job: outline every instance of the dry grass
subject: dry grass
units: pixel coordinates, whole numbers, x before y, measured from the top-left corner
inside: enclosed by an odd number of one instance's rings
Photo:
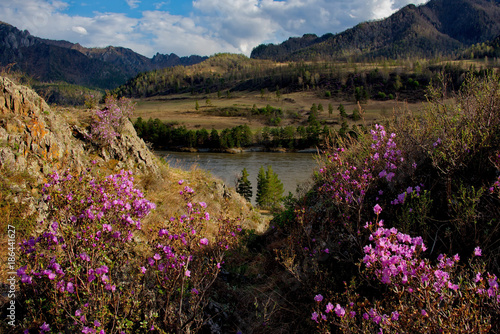
[[[322,104],[324,110],[319,113],[319,121],[324,120],[330,125],[335,125],[341,123],[337,109],[339,105],[343,104],[348,114],[358,107],[357,103],[350,101],[340,101],[333,99],[320,98],[314,91],[283,94],[278,101],[274,93],[266,93],[263,98],[260,93],[252,92],[231,92],[232,98],[223,97],[219,99],[216,94],[208,95],[199,95],[183,94],[134,100],[137,104],[133,120],[140,117],[144,120],[157,118],[165,122],[170,122],[185,126],[189,129],[195,129],[202,128],[219,130],[245,124],[249,125],[253,130],[267,126],[264,119],[260,119],[256,117],[226,117],[211,115],[205,112],[210,109],[217,108],[233,107],[241,109],[251,109],[254,105],[258,108],[262,108],[269,104],[276,108],[280,108],[284,111],[281,126],[292,125],[299,125],[296,120],[286,116],[291,113],[298,113],[305,121],[313,103],[317,105]],[[369,100],[361,106],[365,113],[365,121],[369,123],[390,117],[395,109],[399,107],[402,103],[394,100],[382,101]],[[423,103],[414,103],[407,106],[412,109],[419,109]],[[334,112],[329,116],[328,106],[331,102]],[[194,109],[197,101],[199,105],[199,110]],[[210,101],[210,107],[206,103],[207,97]]]
[[[148,175],[138,176],[137,180],[140,186],[145,189],[147,199],[155,203],[157,207],[144,221],[145,233],[151,230],[156,232],[160,228],[168,227],[170,217],[178,217],[186,213],[186,204],[179,192],[186,184],[196,192],[192,202],[205,202],[213,224],[206,225],[206,230],[209,235],[215,235],[218,227],[216,221],[226,219],[235,219],[244,228],[264,232],[267,227],[268,219],[260,215],[249,203],[236,193],[234,189],[223,185],[222,181],[213,176],[208,172],[194,166],[189,170],[170,168],[166,163],[160,167],[161,173],[160,177]],[[177,181],[184,180],[182,187]]]

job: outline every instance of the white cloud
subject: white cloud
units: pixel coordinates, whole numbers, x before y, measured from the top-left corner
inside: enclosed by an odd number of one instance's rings
[[[163,6],[167,5],[170,2],[158,2],[160,3],[155,3],[153,4],[156,10],[160,10]]]
[[[128,5],[131,9],[134,9],[138,7],[141,1],[139,0],[125,0]]]
[[[82,35],[86,35],[88,34],[87,30],[83,27],[79,26],[76,26],[72,27],[72,29],[73,31]]]
[[[133,18],[121,13],[103,13],[95,12],[91,17],[71,16],[65,13],[68,3],[63,1],[35,0],[16,0],[4,1],[0,0],[0,20],[7,22],[21,29],[28,29],[33,35],[52,39],[63,39],[86,46],[104,47],[110,45],[128,47],[135,51],[150,57],[156,53],[175,53],[180,56],[195,54],[210,55],[219,52],[229,52],[249,54],[254,47],[262,43],[279,43],[291,37],[311,33],[322,35],[326,33],[338,33],[363,21],[386,17],[409,3],[422,4],[427,0],[289,0],[282,1],[272,0],[193,0],[193,10],[189,16],[172,15],[167,12],[159,10],[141,12],[143,17]],[[140,0],[126,0],[130,7],[138,6]],[[166,2],[158,2],[156,8],[161,8]]]

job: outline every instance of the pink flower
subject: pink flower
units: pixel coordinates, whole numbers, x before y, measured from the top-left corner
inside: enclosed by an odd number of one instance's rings
[[[208,239],[206,238],[202,238],[201,240],[200,238],[199,244],[202,245],[208,245]]]
[[[378,215],[382,212],[382,209],[379,204],[376,204],[373,209],[375,214]]]
[[[318,322],[317,319],[318,319],[318,315],[317,312],[313,312],[311,318],[313,321]]]
[[[45,332],[50,331],[50,327],[45,321],[40,327],[40,329],[43,331],[41,332]]]
[[[338,304],[337,304],[334,310],[337,316],[342,317],[345,315],[345,311],[344,308],[343,308]]]
[[[481,274],[482,273],[478,272],[475,278],[475,281],[476,283],[482,280]]]
[[[326,307],[326,308],[325,312],[328,313],[330,313],[334,308],[333,304],[332,304],[329,302]]]
[[[482,249],[481,251],[480,247],[476,247],[474,250],[474,255],[477,256],[481,256],[482,254]]]
[[[319,294],[315,296],[314,299],[316,302],[321,302],[323,300],[323,296],[320,294]]]
[[[186,269],[185,274],[186,277],[190,277],[191,272],[188,270],[187,271]]]
[[[144,273],[142,274],[146,273],[146,268],[142,266],[140,269],[141,269],[141,273]]]

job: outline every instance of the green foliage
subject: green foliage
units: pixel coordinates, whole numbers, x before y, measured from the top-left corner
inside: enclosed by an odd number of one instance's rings
[[[256,201],[259,206],[263,208],[273,209],[278,206],[282,196],[283,192],[283,184],[279,179],[277,174],[273,171],[271,166],[269,165],[266,171],[262,165],[259,171],[257,181],[257,196]]]
[[[310,192],[296,202],[293,217],[287,209],[288,222],[280,225],[288,246],[277,250],[279,261],[300,287],[294,297],[307,299],[299,291],[308,290],[310,310],[304,317],[314,320],[310,322],[320,332],[375,332],[381,328],[386,332],[418,332],[442,328],[451,332],[477,330],[498,330],[499,305],[496,296],[498,290],[496,282],[500,272],[498,264],[500,229],[500,179],[498,175],[500,168],[500,87],[498,75],[491,73],[484,77],[470,73],[453,103],[443,99],[446,84],[439,89],[431,87],[428,94],[429,102],[424,112],[416,114],[403,109],[383,127],[378,125],[368,131],[356,130],[356,139],[349,135],[349,126],[343,124],[335,145],[321,155],[323,163]],[[372,240],[398,232],[420,237],[428,248],[417,253],[414,261],[427,271],[389,282],[383,279],[384,268],[375,265],[360,267],[359,261],[369,262],[368,252],[383,246],[367,246]],[[441,273],[446,270],[446,286],[441,290],[434,288],[434,281]],[[467,261],[480,248],[484,262],[475,263]],[[311,300],[319,293],[328,296],[327,302]],[[387,227],[386,233],[368,235],[383,225]],[[393,258],[388,255],[373,258],[389,265],[384,259]],[[391,318],[391,312],[398,312],[399,320]],[[459,265],[448,264],[453,257],[453,262],[463,259]],[[388,321],[378,321],[377,314],[382,318],[385,313]],[[387,242],[398,240],[395,235],[387,238]],[[337,314],[333,310],[338,302]]]
[[[352,117],[353,121],[358,121],[362,118],[359,108],[358,110],[357,108],[353,110]]]
[[[341,104],[340,103],[338,107],[340,118],[343,119],[347,118],[348,116],[346,112],[345,107]]]
[[[295,218],[295,209],[297,204],[297,200],[290,191],[289,194],[282,198],[283,205],[283,209],[276,213],[273,217],[271,224],[281,227],[286,227],[284,226],[293,222]]]
[[[236,191],[248,201],[251,201],[252,193],[252,188],[251,183],[248,179],[249,174],[248,173],[245,167],[242,171],[242,175],[238,179],[236,187]]]

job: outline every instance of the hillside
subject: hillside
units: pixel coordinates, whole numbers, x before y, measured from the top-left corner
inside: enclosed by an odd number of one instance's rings
[[[0,66],[20,71],[42,82],[56,82],[61,81],[72,84],[95,88],[110,89],[117,87],[128,79],[140,72],[167,67],[181,65],[191,65],[206,59],[206,57],[193,56],[187,57],[179,57],[174,54],[166,55],[158,54],[151,58],[145,57],[127,48],[109,46],[105,48],[85,48],[80,45],[65,41],[58,41],[43,39],[30,35],[28,31],[22,31],[6,23],[0,22]]]
[[[319,169],[311,186],[295,197],[288,196],[266,230],[260,216],[235,192],[201,170],[184,171],[173,169],[153,156],[125,118],[119,132],[108,142],[88,136],[94,133],[92,112],[50,108],[36,93],[7,79],[0,78],[0,198],[1,228],[8,233],[0,242],[2,265],[12,271],[2,271],[0,309],[5,321],[0,322],[1,333],[38,332],[65,332],[148,333],[152,331],[186,333],[368,333],[379,332],[418,333],[436,332],[465,333],[498,332],[500,321],[500,270],[498,262],[500,230],[500,138],[500,79],[495,73],[477,75],[469,73],[460,92],[452,99],[443,99],[447,92],[431,87],[424,113],[405,105],[396,110],[393,117],[366,129],[358,128],[352,136],[339,139],[318,156]]]
[[[455,55],[462,49],[475,43],[479,43],[491,40],[500,34],[500,6],[498,1],[476,0],[462,0],[456,1],[432,0],[424,5],[419,6],[409,5],[383,20],[362,23],[350,29],[334,35],[328,34],[319,38],[313,35],[305,35],[301,38],[292,38],[278,45],[260,45],[252,51],[251,58],[266,59],[272,59],[277,61],[296,60],[331,59],[347,59],[366,60],[378,58],[433,57],[447,55]]]

